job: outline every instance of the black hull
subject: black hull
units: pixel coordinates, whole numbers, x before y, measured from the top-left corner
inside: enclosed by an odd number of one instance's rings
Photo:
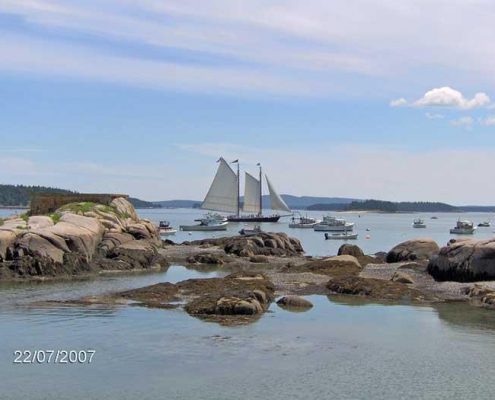
[[[279,214],[274,216],[228,216],[228,221],[231,222],[277,222],[280,218]]]

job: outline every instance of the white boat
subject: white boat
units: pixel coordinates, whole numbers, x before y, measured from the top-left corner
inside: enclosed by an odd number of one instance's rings
[[[248,228],[244,228],[239,231],[240,235],[247,236],[253,236],[259,234],[263,232],[260,226],[258,225],[257,225],[250,229]]]
[[[171,224],[167,221],[160,221],[159,224],[159,231],[160,235],[171,235],[176,233],[178,231],[169,225]]]
[[[472,234],[475,232],[476,228],[473,223],[473,222],[466,220],[458,220],[456,225],[454,228],[450,229],[450,233],[453,234]]]
[[[200,219],[200,223],[196,225],[181,225],[180,228],[183,231],[225,231],[227,228],[228,222],[224,221],[219,221],[215,219],[208,218]]]
[[[314,231],[324,231],[345,232],[352,231],[355,223],[349,223],[345,221],[345,219],[332,216],[324,216],[322,221],[314,225]]]
[[[325,233],[324,238],[325,236],[325,240],[354,240],[358,238],[358,234],[356,233],[354,234],[346,232],[342,232],[344,233],[335,233],[331,234]]]
[[[281,216],[277,214],[271,215],[262,215],[262,195],[263,177],[265,178],[270,197],[270,208],[273,210],[291,212],[290,209],[281,197],[275,190],[273,185],[266,175],[262,173],[261,165],[258,163],[259,171],[259,178],[245,172],[245,179],[244,200],[241,208],[240,179],[240,173],[239,160],[235,160],[230,164],[237,164],[237,174],[222,157],[217,161],[219,164],[216,174],[201,206],[202,209],[223,212],[232,214],[227,217],[229,222],[277,222]]]
[[[426,225],[423,219],[419,218],[418,218],[413,221],[413,228],[426,228]]]
[[[480,223],[479,222],[478,227],[489,227],[491,226],[490,222],[486,221]]]
[[[291,220],[291,223],[289,223],[289,228],[312,228],[317,224],[321,222],[321,220],[319,220],[305,216],[305,217],[301,216],[298,218],[293,217]]]
[[[222,222],[228,222],[227,217],[224,216],[218,213],[208,213],[202,218],[201,218],[194,220],[200,222],[206,219],[211,220]]]

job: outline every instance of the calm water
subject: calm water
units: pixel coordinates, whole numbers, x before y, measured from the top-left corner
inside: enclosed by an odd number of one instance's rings
[[[291,313],[272,305],[271,311],[252,325],[231,328],[197,320],[178,310],[157,310],[134,307],[111,306],[35,306],[32,301],[57,298],[64,299],[140,286],[168,280],[174,281],[201,274],[174,266],[166,273],[105,278],[89,281],[57,283],[4,285],[0,287],[0,399],[213,399],[302,399],[325,398],[352,399],[491,399],[495,394],[493,375],[495,368],[495,313],[459,305],[444,305],[440,307],[385,306],[338,298],[331,300],[323,296],[309,296],[315,307],[306,313]],[[93,364],[77,365],[13,365],[13,351],[17,349],[95,349]]]
[[[483,221],[489,221],[493,218],[493,214],[485,213],[464,213],[412,214],[344,213],[330,213],[334,215],[344,217],[347,221],[355,223],[355,232],[359,235],[357,240],[347,241],[358,245],[367,253],[371,254],[379,251],[387,251],[400,242],[409,239],[421,237],[429,237],[437,241],[441,245],[447,244],[448,240],[459,235],[450,235],[449,230],[454,227],[458,218],[472,220],[476,225]],[[343,242],[338,240],[324,240],[324,233],[314,231],[310,229],[292,229],[288,227],[290,217],[284,217],[277,223],[267,223],[261,224],[262,229],[266,231],[285,232],[301,240],[307,254],[323,256],[336,254],[338,249]],[[140,215],[157,223],[161,220],[169,220],[174,227],[184,224],[193,224],[193,220],[200,217],[205,213],[201,210],[187,209],[155,209],[151,210],[138,210]],[[179,232],[167,238],[179,242],[204,238],[225,236],[226,232]],[[489,238],[494,236],[495,226],[488,228],[478,228],[474,235],[468,236],[478,238]],[[236,234],[242,228],[254,224],[238,223],[229,223],[227,234]],[[422,217],[427,224],[427,229],[418,229],[412,228],[413,219]],[[305,215],[320,219],[322,218],[322,212],[304,212]],[[437,220],[430,219],[432,215],[439,216]]]
[[[174,265],[167,272],[105,277],[99,279],[48,283],[0,284],[0,399],[120,399],[306,399],[492,399],[495,395],[495,312],[454,304],[431,307],[369,304],[352,298],[309,296],[315,307],[306,313],[291,313],[272,305],[271,310],[255,323],[240,327],[224,327],[192,318],[180,310],[160,310],[122,306],[45,306],[35,302],[54,299],[70,299],[148,285],[166,281],[175,282],[192,277],[214,277],[216,272],[202,273]],[[409,227],[414,215],[348,215],[348,219],[357,223],[357,231],[364,237],[366,227],[370,228],[371,239],[362,239],[357,243],[369,252],[387,249],[400,241],[418,235]],[[18,349],[95,349],[93,364],[13,365],[13,352]],[[310,254],[334,254],[340,243],[325,242],[317,232],[290,229],[290,233],[300,238]],[[440,220],[427,220],[429,227],[420,232],[443,243],[449,239],[448,228],[457,220],[457,215],[439,214]],[[169,219],[173,224],[188,223],[201,212],[187,210],[148,210],[139,212],[152,220]],[[263,229],[289,231],[286,221]],[[475,222],[488,219],[489,215],[463,214]],[[203,235],[179,233],[175,240],[198,238]],[[491,228],[486,228],[475,236],[491,237]],[[241,228],[232,226],[228,229],[234,231]]]

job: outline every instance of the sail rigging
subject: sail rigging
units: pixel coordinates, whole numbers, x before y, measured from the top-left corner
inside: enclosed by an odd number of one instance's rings
[[[265,176],[267,183],[270,195],[271,209],[284,211],[291,212],[290,208],[287,205],[278,193],[276,192],[267,175],[265,173]]]
[[[205,198],[200,208],[211,210],[235,213],[238,211],[238,177],[223,158],[219,158],[219,165],[215,177]]]
[[[253,213],[261,213],[261,206],[260,202],[261,194],[261,188],[260,181],[252,176],[252,175],[246,172],[245,175],[245,187],[244,200],[243,211]]]

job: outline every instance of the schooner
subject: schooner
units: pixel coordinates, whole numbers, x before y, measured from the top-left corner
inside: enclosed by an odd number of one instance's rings
[[[245,182],[244,201],[241,208],[240,195],[240,169],[238,160],[233,161],[237,166],[237,173],[232,169],[225,159],[221,157],[218,161],[219,165],[216,174],[205,198],[200,208],[209,210],[225,212],[233,214],[228,216],[228,220],[232,222],[277,222],[281,216],[277,214],[265,217],[262,213],[262,181],[263,175],[261,165],[257,164],[259,168],[259,179],[245,171]],[[270,196],[271,210],[291,212],[290,209],[281,197],[275,190],[266,173],[265,176]]]

